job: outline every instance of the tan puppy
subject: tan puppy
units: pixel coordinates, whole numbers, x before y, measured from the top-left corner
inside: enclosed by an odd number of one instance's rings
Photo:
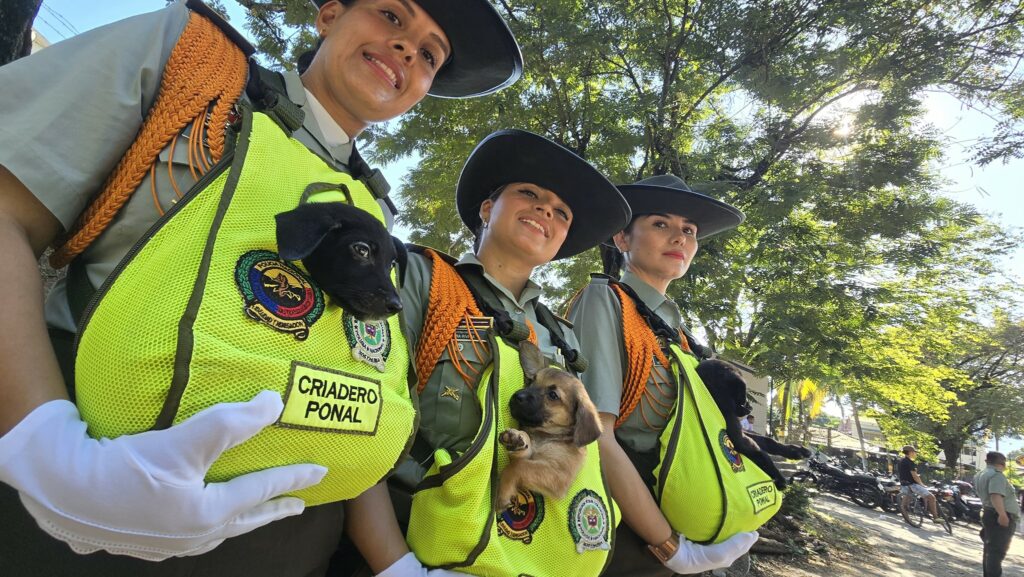
[[[509,404],[512,415],[519,423],[523,430],[507,429],[500,434],[499,441],[509,452],[510,462],[501,475],[495,506],[498,511],[504,510],[520,490],[531,490],[552,498],[564,498],[583,463],[586,453],[585,446],[599,439],[602,430],[597,411],[585,390],[581,381],[565,371],[547,366],[548,362],[537,347],[527,341],[520,343],[520,359],[527,385],[513,395]]]

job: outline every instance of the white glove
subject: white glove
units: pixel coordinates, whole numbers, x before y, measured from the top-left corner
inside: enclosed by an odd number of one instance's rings
[[[224,483],[204,484],[205,473],[222,452],[246,440],[277,419],[284,406],[278,393],[264,390],[248,403],[227,403],[211,407],[168,429],[97,440],[89,437],[75,405],[65,400],[53,400],[38,407],[0,440],[0,480],[18,489],[23,504],[46,533],[69,544],[76,553],[86,554],[101,550],[157,562],[173,556],[199,555],[212,549],[228,538],[243,534],[270,522],[303,512],[305,502],[295,497],[272,499],[277,495],[317,484],[328,471],[322,466],[306,464],[278,467],[241,476]]]
[[[427,570],[416,557],[414,553],[409,552],[375,577],[473,577],[466,574],[442,569]]]
[[[699,545],[691,542],[680,535],[678,550],[664,565],[677,574],[692,574],[729,566],[750,549],[760,535],[755,531],[736,534],[723,542],[711,545]]]

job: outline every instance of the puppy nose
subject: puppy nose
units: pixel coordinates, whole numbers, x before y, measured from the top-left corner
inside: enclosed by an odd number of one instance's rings
[[[386,310],[388,314],[394,314],[400,312],[403,308],[401,301],[396,293],[388,298],[385,304]]]

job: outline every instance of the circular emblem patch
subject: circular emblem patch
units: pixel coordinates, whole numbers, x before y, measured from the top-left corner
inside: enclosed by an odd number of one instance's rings
[[[609,539],[609,521],[607,509],[600,496],[596,493],[588,489],[583,489],[573,498],[569,510],[568,521],[570,533],[576,545],[577,552],[582,553],[587,550],[610,550]]]
[[[733,471],[736,472],[741,472],[745,470],[745,468],[742,457],[736,450],[731,440],[724,429],[720,431],[719,438],[720,447],[721,447],[724,455],[730,464]]]
[[[529,491],[520,491],[516,496],[513,503],[508,506],[505,510],[497,514],[497,526],[499,534],[511,539],[521,541],[526,544],[531,543],[534,532],[538,529],[544,518],[544,503],[543,496]]]
[[[342,321],[353,358],[374,367],[380,372],[384,372],[386,361],[390,353],[391,343],[390,327],[387,321],[380,321],[362,322],[347,312],[345,312]]]
[[[275,253],[264,250],[246,252],[238,259],[235,269],[235,281],[245,301],[244,310],[249,317],[282,332],[293,334],[297,340],[305,340],[308,336],[310,327],[322,314],[325,306],[322,292],[316,287],[297,269],[284,261]]]

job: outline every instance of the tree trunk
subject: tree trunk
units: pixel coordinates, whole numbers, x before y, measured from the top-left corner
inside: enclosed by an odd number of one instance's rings
[[[945,476],[950,477],[956,469],[959,462],[960,457],[964,444],[963,440],[958,438],[947,438],[943,439],[939,439],[939,444],[945,455]]]
[[[780,412],[780,435],[788,442],[789,438],[788,431],[788,426],[791,409],[791,383],[787,381],[783,381],[783,393]]]
[[[866,449],[860,421],[859,417],[859,413],[856,402],[852,397],[850,397],[852,412],[856,426],[857,434],[861,449],[861,458],[862,468],[867,472],[866,453]]]
[[[31,52],[32,41],[31,36],[32,24],[42,3],[42,0],[2,0],[0,4],[0,66],[27,55]]]

